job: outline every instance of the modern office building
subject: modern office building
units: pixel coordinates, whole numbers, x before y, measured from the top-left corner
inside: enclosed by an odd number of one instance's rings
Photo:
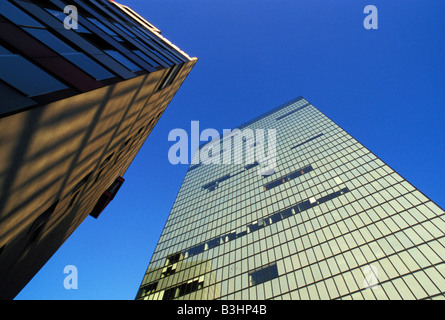
[[[295,299],[443,299],[445,291],[445,215],[443,210],[305,99],[300,96],[246,123],[215,141],[203,145],[195,154],[170,213],[136,296],[140,300],[164,299],[232,299],[236,300]],[[249,150],[255,150],[255,156],[262,147],[265,157],[260,161],[249,159]],[[261,128],[268,137],[260,139]]]
[[[1,0],[0,5],[0,269],[0,299],[13,299],[88,215],[96,218],[114,197],[124,181],[124,174],[156,123],[191,70],[196,61],[162,36],[160,31],[131,9],[113,1],[101,0],[82,1],[78,0]]]

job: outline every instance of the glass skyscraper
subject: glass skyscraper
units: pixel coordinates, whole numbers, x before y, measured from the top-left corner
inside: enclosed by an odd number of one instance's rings
[[[182,299],[187,300],[227,299],[236,300],[289,299],[436,299],[445,297],[445,236],[445,216],[443,210],[305,99],[298,97],[240,126],[237,145],[234,135],[223,135],[218,148],[205,148],[212,143],[202,146],[195,156],[210,153],[213,159],[221,157],[221,164],[191,163],[138,291],[135,299],[160,300]],[[248,161],[248,150],[261,148],[274,163],[273,168],[264,168],[264,162]],[[244,135],[247,128],[256,133],[260,129],[269,132],[265,139]],[[240,150],[243,151],[242,161],[234,161]],[[232,161],[224,163],[224,154]]]

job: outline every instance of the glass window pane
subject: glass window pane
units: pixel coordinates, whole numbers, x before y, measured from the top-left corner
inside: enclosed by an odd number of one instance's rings
[[[24,93],[30,96],[34,96],[68,88],[66,86],[29,61],[19,55],[10,53],[10,52],[3,48],[0,51],[2,53],[0,56],[0,78],[3,80]],[[22,76],[26,73],[26,77]]]
[[[133,50],[133,54],[134,53],[143,59],[147,62],[152,66],[159,66],[159,64],[153,60],[141,51],[139,50]]]
[[[115,50],[105,50],[105,52],[115,59],[130,70],[133,71],[137,71],[142,69],[136,65],[129,60],[117,51]]]
[[[45,10],[52,14],[52,15],[58,19],[62,22],[64,22],[67,16],[61,9],[60,11],[51,9],[45,8]],[[75,32],[86,33],[92,33],[84,27],[78,21],[77,25],[77,29],[71,29],[77,31]],[[62,26],[63,28],[63,25]]]
[[[117,34],[102,23],[97,20],[98,19],[92,18],[86,18],[98,27],[108,34],[112,36],[117,36]]]
[[[38,27],[44,28],[44,26],[42,25],[34,19],[32,18],[20,9],[15,6],[7,1],[1,1],[0,4],[0,14],[1,14],[13,22],[18,25]]]
[[[76,51],[60,39],[55,36],[47,30],[45,29],[28,28],[24,28],[26,31],[42,42],[55,51],[61,54],[68,53],[75,53]]]
[[[100,80],[111,78],[115,76],[115,75],[108,71],[97,63],[82,53],[77,52],[72,54],[63,54],[67,59],[97,79]]]

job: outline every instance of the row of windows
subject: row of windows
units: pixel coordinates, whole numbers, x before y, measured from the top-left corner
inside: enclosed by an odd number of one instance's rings
[[[228,189],[226,188],[227,191],[224,191],[224,193],[229,192],[233,195],[233,192],[238,192],[239,187],[243,188],[243,192],[252,192],[248,190],[258,187],[254,183],[254,181],[261,181],[257,175],[251,175],[247,176],[243,175],[243,176],[238,177],[228,185]],[[172,215],[169,219],[175,219],[174,214],[174,210],[179,210],[182,212],[188,207],[190,207],[189,203],[193,203],[196,205],[200,201],[205,202],[206,198],[198,193],[198,194],[194,193],[194,197],[187,199],[186,195],[190,193],[193,189],[187,190],[187,185],[180,191],[183,191],[182,195],[178,199],[185,201],[180,201],[176,202],[175,207],[173,210]],[[293,162],[300,160],[298,159],[292,159],[292,163],[290,160],[288,168],[291,168]],[[249,188],[247,191],[245,187]],[[309,162],[309,160],[303,162]],[[250,179],[254,179],[253,181]],[[253,183],[249,182],[252,181]]]
[[[182,284],[172,288],[165,290],[165,291],[162,297],[162,300],[172,300],[186,295],[199,290],[203,288],[204,280],[200,278],[199,279],[195,279]]]
[[[333,213],[321,215],[317,214],[313,217],[304,217],[295,222],[291,221],[288,226],[278,225],[278,229],[271,231],[280,233],[273,240],[264,234],[252,240],[260,242],[248,244],[250,248],[236,246],[236,252],[227,252],[228,248],[226,244],[219,252],[224,255],[226,263],[223,263],[223,255],[219,258],[209,252],[203,255],[203,259],[212,259],[217,266],[225,266],[228,260],[234,263],[238,260],[248,257],[248,252],[258,254],[258,248],[275,248],[275,253],[284,256],[300,251],[303,256],[299,256],[299,267],[314,263],[340,254],[344,255],[346,251],[359,247],[365,257],[370,261],[377,258],[390,255],[401,250],[417,247],[423,243],[433,240],[442,236],[440,229],[444,227],[444,222],[434,215],[426,216],[419,216],[420,211],[416,209],[405,212],[404,219],[410,223],[411,227],[402,226],[399,220],[394,228],[384,230],[386,225],[393,219],[401,216],[396,212],[384,219],[377,216],[373,217],[368,210],[345,219],[341,216],[336,217],[337,223],[329,217],[337,215]],[[359,254],[356,252],[347,260],[351,262],[359,258]],[[440,253],[444,249],[440,246],[432,249],[436,252]],[[413,219],[422,220],[410,222],[408,216],[412,211]],[[426,206],[421,207],[423,213],[428,211]],[[308,252],[307,258],[301,260]],[[320,253],[312,254],[312,250]],[[339,225],[339,222],[343,222],[343,226]],[[277,242],[282,245],[276,246]],[[368,252],[363,251],[366,247]],[[434,230],[438,231],[431,234]]]
[[[216,214],[212,217],[214,218],[216,215],[217,217],[221,216],[217,214],[218,210],[217,203],[214,204],[216,205],[212,207],[212,212]],[[289,197],[291,197],[294,192],[290,191],[291,193],[287,195],[282,192],[286,192],[284,191],[281,192],[283,193],[282,196],[281,197],[283,200]],[[338,183],[339,182],[332,184],[326,186],[326,189],[330,189],[333,186],[337,185]],[[184,231],[184,225],[180,226],[181,225],[176,224],[176,226],[181,228],[182,231]],[[190,223],[194,223],[195,228],[196,226],[196,221],[189,221]],[[240,209],[243,209],[240,207],[236,207],[237,211]],[[322,180],[321,182],[317,182],[318,184],[323,183]],[[273,194],[272,199],[273,200],[274,200],[273,197],[275,197]],[[281,199],[279,198],[276,200],[278,201]],[[190,219],[190,215],[188,218]],[[357,187],[359,187],[358,184]],[[261,201],[266,201],[264,200],[263,200]]]
[[[242,231],[238,233],[234,232],[212,239],[205,243],[202,243],[184,251],[183,254],[184,258],[188,258],[199,254],[203,252],[214,248],[219,245],[236,239],[259,230],[291,216],[297,214],[333,199],[349,191],[346,187],[343,189],[318,199],[312,198],[304,201],[292,207],[279,212],[274,213],[263,219],[250,224]]]
[[[299,296],[336,297],[360,293],[361,287],[351,284],[362,284],[364,279],[361,268],[371,262],[384,269],[379,276],[381,287],[386,289],[393,282],[414,272],[420,274],[439,267],[444,246],[443,230],[445,226],[443,212],[424,196],[358,143],[325,118],[317,116],[318,125],[312,125],[309,118],[301,124],[309,138],[323,129],[324,138],[294,150],[280,153],[280,173],[294,172],[296,155],[299,163],[312,163],[315,168],[310,175],[310,179],[293,180],[270,189],[271,196],[262,197],[258,189],[264,180],[254,175],[237,176],[228,184],[212,193],[200,193],[192,197],[202,178],[208,176],[223,176],[228,173],[223,166],[194,171],[181,190],[147,272],[144,283],[155,281],[160,277],[156,271],[151,272],[166,256],[165,252],[179,251],[195,243],[208,244],[207,250],[200,251],[199,261],[211,261],[214,271],[195,265],[181,265],[171,277],[163,279],[163,287],[169,287],[190,277],[199,270],[206,275],[214,275],[215,281],[207,283],[195,297],[211,292],[224,298],[234,298],[244,294],[256,298],[270,298],[293,292]],[[252,287],[252,270],[275,262],[279,277]],[[283,209],[301,201],[300,196],[310,203],[316,199],[322,199],[320,204],[295,214],[288,215]],[[350,190],[341,197],[329,197],[327,190],[342,185],[345,180]],[[294,125],[291,130],[281,132],[289,139],[282,144],[283,148],[289,149],[296,144],[291,139],[301,128]],[[266,212],[280,212],[280,222],[271,224],[266,228],[262,227],[266,218],[273,219]],[[237,238],[230,231],[248,225],[250,230],[243,237]],[[441,291],[429,289],[426,284],[422,292],[436,294]],[[332,284],[335,278],[336,283],[326,292],[325,282]],[[313,118],[312,108],[306,108]],[[214,236],[226,233],[226,238]],[[432,276],[437,282],[441,277]],[[231,236],[233,241],[227,241]]]
[[[232,192],[239,192],[234,190],[236,190],[236,182],[238,181],[243,182],[246,180],[244,176],[242,178],[238,179],[228,186],[233,188],[226,189],[232,194],[234,193]],[[252,185],[251,183],[250,186],[247,180],[245,184],[248,188],[252,189]],[[182,211],[186,208],[185,206],[181,205],[178,209]],[[327,163],[325,167],[330,168],[330,167]],[[246,190],[247,193],[251,193],[253,191],[250,191]],[[323,171],[323,168],[320,168],[321,171]],[[253,178],[257,178],[258,177],[252,176]],[[254,185],[253,186],[255,188],[258,186]],[[333,161],[333,159],[330,160]],[[243,185],[240,186],[243,187]],[[340,164],[341,166],[341,163]]]
[[[296,112],[310,105],[307,101],[303,99],[303,102],[297,102],[293,103],[290,107],[294,107],[295,105],[299,105],[303,104],[303,106],[296,109],[290,112],[292,113]],[[200,164],[193,164],[189,166],[188,172],[193,170],[201,166],[202,164],[202,162],[198,163]],[[282,108],[283,110],[285,106],[280,106],[275,112],[280,111]],[[241,129],[247,126],[247,123],[237,129]],[[261,127],[267,126],[267,123],[263,123]],[[220,136],[221,145],[222,144],[224,139],[223,140]],[[205,146],[203,145],[199,147],[201,149]],[[303,98],[299,98],[298,100],[302,99]],[[243,148],[244,150],[244,146],[243,144]]]
[[[406,194],[402,197],[392,200],[387,206],[384,202],[388,201],[383,198],[375,198],[375,195],[369,195],[365,197],[353,190],[353,191],[349,193],[352,197],[345,195],[347,200],[345,204],[333,202],[333,205],[329,208],[335,215],[335,212],[342,209],[344,213],[340,216],[350,215],[354,212],[361,212],[366,209],[366,215],[369,215],[373,212],[369,209],[376,206],[383,206],[388,213],[391,214],[409,209],[410,205],[406,201],[410,196],[412,204],[418,204],[426,199],[426,198],[417,191],[415,191],[416,197]],[[221,219],[220,222],[216,221],[216,225],[223,225],[222,229],[227,229],[236,228],[236,224],[232,223],[225,226],[226,223]],[[186,244],[191,241],[197,241],[197,239],[189,240],[189,235],[186,235],[177,240]],[[370,223],[373,220],[382,219],[377,215],[376,217],[372,217],[366,220]],[[202,233],[202,238],[208,238],[211,233]],[[391,197],[396,197],[401,193],[397,193]],[[346,205],[345,209],[342,208],[343,205]],[[250,219],[255,220],[255,216]],[[408,192],[405,188],[405,193]],[[404,181],[400,185],[405,183]],[[421,201],[417,200],[421,198]],[[403,204],[403,207],[400,205]]]
[[[436,286],[431,279],[438,275],[438,270],[433,267],[425,270],[419,270],[411,274],[384,282],[380,283],[373,287],[363,289],[362,284],[364,275],[362,270],[357,270],[353,272],[349,272],[296,289],[295,290],[296,276],[292,274],[274,280],[269,284],[265,284],[257,287],[243,288],[236,291],[230,290],[226,290],[226,294],[219,299],[237,300],[278,299],[292,300],[345,299],[360,300],[365,299],[392,300],[409,299],[407,300],[432,298],[437,297],[442,299],[445,297],[445,293]],[[191,299],[206,299],[206,294],[205,290],[201,296],[192,296]],[[209,287],[209,291],[216,290]]]
[[[45,2],[42,9],[32,4],[25,6],[21,4],[16,5],[8,1],[2,1],[0,8],[0,13],[52,50],[87,73],[95,79],[102,80],[114,78],[120,76],[127,78],[134,74],[128,72],[142,71],[144,65],[156,68],[160,66],[159,61],[172,50],[158,48],[162,42],[155,37],[150,38],[148,31],[142,34],[138,28],[135,34],[128,30],[129,26],[123,21],[119,22],[114,22],[113,27],[118,27],[119,32],[125,32],[126,37],[122,37],[105,25],[105,21],[100,21],[94,17],[82,7],[78,7],[80,20],[84,22],[78,24],[78,29],[73,29],[76,33],[68,33],[55,29],[50,29],[20,8],[20,6],[35,10],[34,14],[39,18],[46,19],[43,23],[55,26],[41,10],[45,10],[59,20],[61,28],[63,30],[63,22],[66,16],[61,9],[50,2]],[[18,52],[13,52],[14,48],[0,46],[0,75],[1,79],[27,96],[33,97],[56,91],[67,90],[71,86],[63,79],[59,79],[24,57]],[[91,23],[117,41],[113,44],[89,30]],[[176,68],[174,74],[170,74],[164,83],[164,87],[170,84],[180,69]],[[95,52],[83,42],[79,41],[78,35],[96,46]],[[175,58],[163,63],[164,67],[185,61]],[[132,56],[121,53],[128,49],[131,51]],[[151,46],[143,43],[143,41],[151,42]],[[101,50],[103,54],[97,54],[97,48]],[[145,68],[149,72],[154,70]],[[123,71],[122,65],[127,71]],[[27,73],[27,77],[21,76]]]
[[[299,147],[303,145],[320,137],[324,134],[322,133],[321,133],[317,135],[308,139],[303,142],[298,144],[291,148],[292,149]]]
[[[310,103],[308,103],[304,105],[283,115],[275,119],[277,120],[277,121],[282,119],[294,113],[299,111],[308,106],[310,106]]]
[[[441,259],[439,253],[436,254],[436,258],[432,260],[434,253],[429,252],[434,243],[436,252],[444,251],[444,236],[431,240],[428,244],[414,245],[401,251],[394,252],[387,252],[386,256],[375,258],[367,255],[368,259],[357,260],[361,254],[360,251],[374,246],[372,242],[342,252],[335,255],[321,256],[314,259],[308,263],[301,263],[303,256],[307,260],[311,259],[307,250],[298,252],[293,251],[287,255],[283,254],[270,256],[270,251],[280,252],[280,246],[283,247],[287,244],[283,243],[279,246],[267,250],[269,257],[262,261],[255,259],[261,255],[259,254],[251,258],[244,257],[238,262],[231,260],[230,264],[211,272],[216,274],[216,278],[225,280],[225,282],[237,279],[241,276],[249,266],[261,265],[261,263],[267,263],[268,260],[276,261],[282,273],[293,274],[298,275],[298,287],[303,288],[310,285],[315,282],[325,281],[338,275],[361,270],[362,266],[370,264],[378,266],[380,270],[379,275],[379,281],[382,282],[407,274],[412,273],[422,268],[428,268],[433,264],[443,264]],[[232,270],[240,270],[240,272],[234,273],[228,279],[223,270],[229,270],[228,267]],[[363,284],[363,277],[356,279]],[[239,267],[240,262],[247,265],[243,267]],[[223,265],[218,263],[215,260],[215,265]],[[392,265],[398,266],[396,270]],[[443,277],[441,281],[443,284]]]
[[[242,173],[246,170],[248,170],[257,166],[259,163],[255,161],[254,163],[246,165],[243,170],[231,175],[231,174],[224,175],[224,176],[206,184],[203,187],[202,185],[202,189],[206,189],[210,191],[211,191],[215,190],[219,183],[234,177]]]
[[[284,183],[297,178],[313,170],[312,166],[308,165],[284,176],[278,179],[264,185],[264,190],[266,191],[278,186]]]
[[[312,153],[305,152],[302,157],[299,153],[290,153],[285,149],[278,147],[277,154],[280,156],[276,159],[277,165],[277,171],[288,170],[296,161],[300,162],[310,162],[317,161],[321,157],[317,155],[321,153],[324,150],[317,150],[323,146],[321,145],[313,145],[312,147],[317,149],[315,153],[315,149]],[[196,202],[196,194],[193,199],[189,198],[187,200],[187,195],[190,193],[195,193],[194,189],[192,185],[198,180],[205,180],[205,176],[199,175],[192,178],[186,178],[184,182],[184,186],[181,191],[182,193],[179,199],[183,199],[186,201],[181,201],[181,206],[186,206],[188,201],[189,203],[191,201]],[[213,166],[213,168],[209,168],[209,170],[213,169],[213,173],[216,175],[215,169],[221,169],[227,171],[227,169],[231,169],[233,165],[232,166],[226,165],[222,165],[218,166]],[[344,143],[337,141],[337,143],[341,143],[342,148],[349,148],[354,142],[350,142]],[[245,185],[251,185],[248,180],[247,181],[245,176],[241,179],[237,180]],[[323,141],[327,146],[323,147],[325,150],[330,145],[327,138]],[[309,159],[309,156],[313,154],[313,158]],[[284,164],[288,168],[281,168]],[[250,178],[255,178],[255,176],[250,176]],[[230,186],[234,186],[233,182]]]

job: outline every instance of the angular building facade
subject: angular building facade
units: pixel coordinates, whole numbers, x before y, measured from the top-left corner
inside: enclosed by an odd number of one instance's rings
[[[124,174],[156,123],[198,59],[190,57],[161,35],[161,31],[128,7],[109,0],[80,1],[42,0],[1,0],[0,5],[0,270],[0,299],[13,299],[87,216],[97,218],[116,194],[124,181]]]
[[[136,296],[137,300],[210,299],[258,300],[267,299],[443,299],[445,291],[445,215],[443,210],[305,99],[298,97],[247,123],[219,139],[202,146],[195,154],[163,230]],[[262,147],[268,161],[253,161],[248,155],[250,150]],[[261,128],[269,133],[265,139],[258,139]],[[240,153],[243,149],[242,162],[234,160]],[[223,161],[224,155],[230,155],[231,161]],[[208,160],[220,159],[219,163]]]

